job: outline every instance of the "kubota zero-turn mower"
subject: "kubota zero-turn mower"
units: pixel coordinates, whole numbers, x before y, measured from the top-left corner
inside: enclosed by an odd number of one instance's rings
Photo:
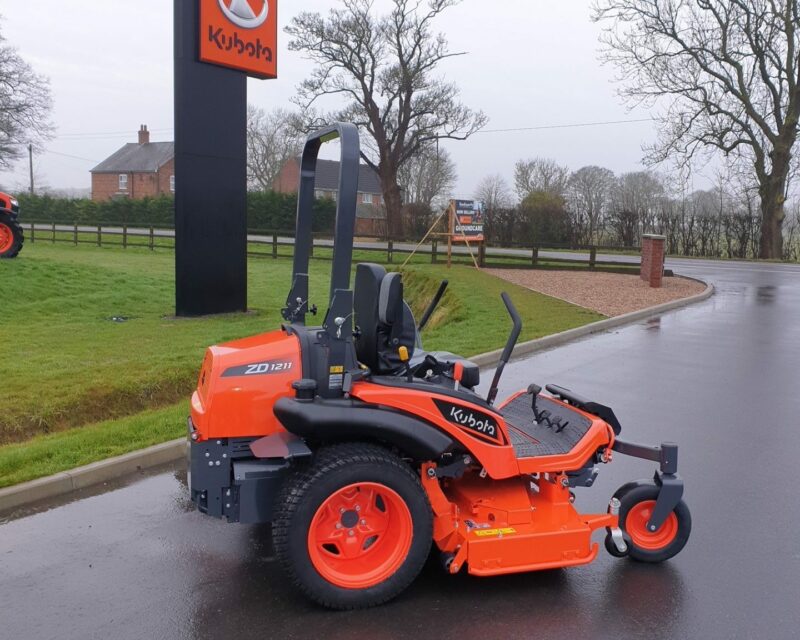
[[[17,200],[10,195],[0,191],[0,258],[12,258],[17,256],[21,249],[24,241],[23,231],[17,220],[19,213],[19,205]]]
[[[302,157],[292,284],[279,330],[208,348],[191,405],[191,497],[201,512],[233,522],[271,522],[276,555],[293,582],[307,596],[327,607],[344,609],[377,605],[397,595],[415,579],[435,543],[449,574],[465,570],[478,577],[588,564],[599,552],[591,534],[604,528],[606,550],[614,556],[659,563],[677,554],[688,541],[691,521],[677,469],[677,445],[666,443],[652,447],[620,440],[620,424],[610,408],[558,386],[547,385],[548,396],[535,384],[496,405],[497,382],[520,333],[521,321],[508,295],[501,296],[514,325],[485,399],[476,393],[480,371],[475,364],[449,352],[424,352],[419,335],[444,291],[445,281],[418,326],[403,298],[402,276],[375,264],[357,264],[353,288],[350,284],[360,144],[354,125],[338,124],[309,136]],[[307,326],[306,317],[317,312],[309,302],[309,263],[316,164],[321,143],[339,138],[341,159],[329,304],[321,325]],[[627,483],[614,494],[605,513],[585,514],[575,510],[573,488],[593,486],[600,463],[610,463],[613,451],[658,463],[654,479]]]

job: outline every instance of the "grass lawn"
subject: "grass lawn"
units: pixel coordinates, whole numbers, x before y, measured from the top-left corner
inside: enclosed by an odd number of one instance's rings
[[[249,312],[196,319],[173,318],[173,252],[164,250],[76,247],[38,242],[26,246],[19,259],[0,262],[0,377],[5,383],[0,399],[0,443],[19,442],[50,433],[54,435],[0,451],[0,484],[6,484],[7,466],[26,449],[42,460],[42,474],[51,472],[56,465],[42,453],[55,445],[64,449],[62,469],[162,441],[183,432],[185,409],[175,410],[175,403],[186,399],[194,386],[205,346],[277,328],[290,279],[290,259],[252,258],[249,264]],[[419,315],[444,276],[452,283],[440,309],[423,336],[427,349],[445,349],[469,356],[503,346],[511,326],[499,296],[502,289],[510,292],[524,321],[523,341],[599,320],[599,314],[515,286],[461,264],[448,270],[442,265],[432,265],[417,261],[406,268],[406,295]],[[311,268],[311,297],[324,313],[331,262],[315,258]],[[96,437],[122,427],[128,435],[142,429],[141,437]],[[151,409],[165,409],[151,429],[144,428],[154,414],[134,415]],[[380,260],[381,254],[356,252],[357,260]],[[159,428],[161,418],[175,421],[175,430]],[[93,423],[101,423],[69,433],[55,433]]]

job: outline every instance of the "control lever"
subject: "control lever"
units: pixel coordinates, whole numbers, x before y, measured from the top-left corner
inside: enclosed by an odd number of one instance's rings
[[[536,405],[539,393],[542,391],[542,387],[538,385],[534,384],[530,384],[527,389],[527,393],[532,396],[532,400],[531,407],[535,417],[537,414],[537,410]]]
[[[413,382],[413,371],[410,365],[410,360],[408,350],[406,346],[400,346],[398,349],[398,355],[401,362],[405,364],[406,370],[407,382]]]
[[[454,390],[458,391],[460,386],[461,380],[463,379],[464,367],[463,362],[459,361],[456,361],[453,366],[453,378],[455,382]]]

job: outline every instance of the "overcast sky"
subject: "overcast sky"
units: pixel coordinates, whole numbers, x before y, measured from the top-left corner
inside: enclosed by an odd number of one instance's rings
[[[58,131],[44,154],[34,160],[39,181],[53,188],[90,187],[90,169],[126,142],[133,142],[141,122],[150,126],[153,141],[173,139],[172,2],[168,0],[138,0],[134,2],[86,0],[47,1],[4,0],[0,6],[2,34],[38,72],[50,77],[54,102],[53,119]],[[488,130],[648,118],[648,111],[628,111],[615,94],[614,69],[602,66],[597,59],[599,26],[590,21],[589,0],[466,0],[440,17],[437,27],[447,34],[452,50],[469,53],[443,62],[441,73],[459,84],[464,103],[489,115]],[[656,132],[651,121],[602,126],[563,128],[518,132],[483,132],[464,142],[444,142],[456,162],[459,176],[455,196],[470,197],[482,176],[499,172],[511,183],[515,160],[544,155],[575,169],[592,163],[621,172],[641,169],[642,145],[653,140]],[[305,77],[312,65],[298,54],[289,52],[283,29],[300,10],[327,11],[339,3],[334,0],[282,0],[279,6],[279,80],[249,80],[249,101],[265,108],[288,107],[297,83]],[[27,163],[21,163],[12,171],[0,172],[0,186],[15,188],[27,182]]]

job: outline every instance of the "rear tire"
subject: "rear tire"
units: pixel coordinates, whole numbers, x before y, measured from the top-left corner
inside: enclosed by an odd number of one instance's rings
[[[657,563],[670,559],[682,550],[689,538],[691,530],[691,516],[687,505],[682,499],[657,531],[651,533],[646,527],[646,523],[649,519],[661,488],[653,482],[639,482],[634,486],[630,486],[626,492],[618,491],[616,495],[620,499],[619,524],[628,547],[627,556],[641,562]]]
[[[317,451],[311,464],[288,478],[282,493],[273,523],[273,539],[277,558],[296,587],[311,599],[324,606],[336,609],[355,609],[378,605],[398,595],[414,580],[427,560],[432,540],[432,514],[426,495],[416,474],[402,459],[379,446],[359,443],[346,443],[324,447]]]
[[[0,213],[0,258],[13,258],[18,255],[24,243],[24,236],[22,228],[17,221],[5,213]]]

